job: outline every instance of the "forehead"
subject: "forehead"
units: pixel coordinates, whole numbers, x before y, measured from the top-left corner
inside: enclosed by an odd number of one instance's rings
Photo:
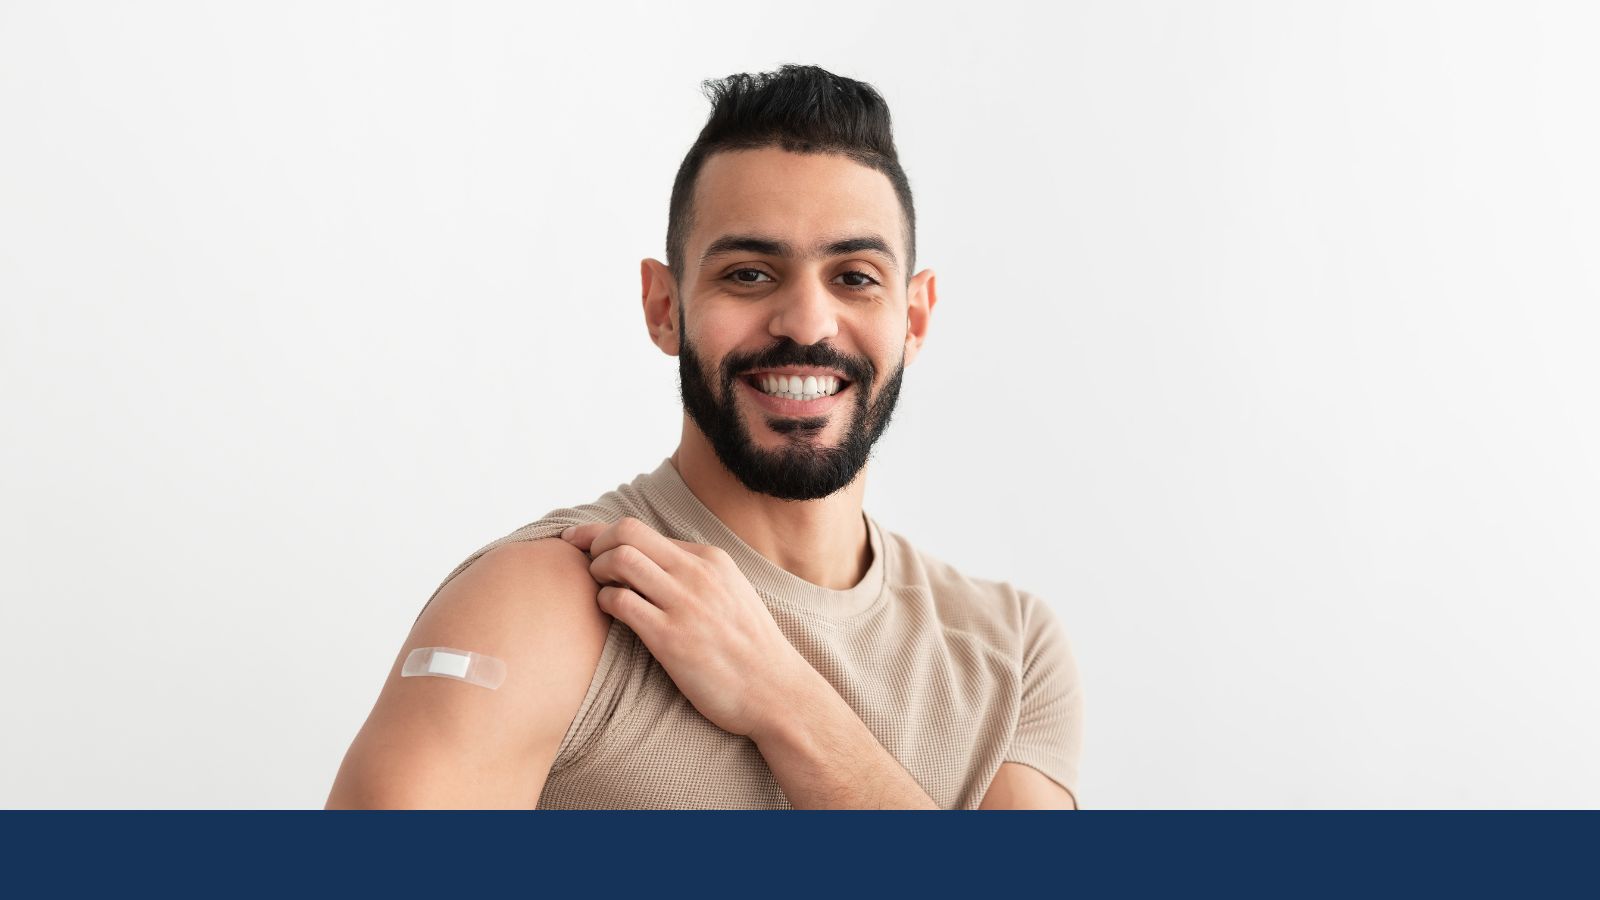
[[[876,233],[891,241],[902,264],[905,258],[904,223],[899,201],[887,175],[839,154],[796,154],[776,148],[716,152],[704,162],[695,187],[693,231],[688,241],[695,252],[718,236],[730,233],[763,233],[809,246],[817,239],[843,234]]]

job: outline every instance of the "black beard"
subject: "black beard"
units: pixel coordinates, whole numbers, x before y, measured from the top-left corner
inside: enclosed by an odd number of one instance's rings
[[[729,354],[718,377],[720,391],[713,390],[705,375],[705,368],[688,339],[680,303],[680,350],[679,355],[680,393],[685,410],[706,437],[721,463],[750,491],[789,501],[821,499],[849,485],[869,460],[871,450],[888,425],[897,402],[904,369],[904,356],[878,392],[877,399],[869,404],[869,387],[873,382],[874,366],[868,361],[845,357],[826,344],[800,345],[786,337],[764,352],[742,356]],[[765,450],[756,444],[746,427],[735,398],[740,374],[758,368],[774,368],[787,365],[823,366],[843,372],[853,391],[851,413],[843,440],[836,448],[812,442],[830,421],[828,416],[800,418],[766,416],[767,427],[789,438],[781,450]]]

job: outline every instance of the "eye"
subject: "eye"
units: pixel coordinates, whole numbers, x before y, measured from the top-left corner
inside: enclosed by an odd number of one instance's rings
[[[838,277],[845,278],[853,276],[866,280],[864,282],[848,283],[845,286],[860,289],[879,284],[879,282],[866,273],[854,270],[850,270],[842,274]]]
[[[748,267],[736,269],[726,277],[738,284],[749,285],[763,283],[757,279],[747,279],[740,277],[742,274],[749,273],[770,278],[764,271]]]
[[[730,272],[724,278],[740,285],[755,285],[764,283],[763,278],[767,281],[774,281],[771,275],[762,270],[748,267],[741,267]],[[856,270],[849,270],[836,277],[847,279],[854,278],[859,280],[845,282],[845,286],[854,290],[863,290],[881,283],[867,273]],[[744,275],[753,276],[748,278]]]

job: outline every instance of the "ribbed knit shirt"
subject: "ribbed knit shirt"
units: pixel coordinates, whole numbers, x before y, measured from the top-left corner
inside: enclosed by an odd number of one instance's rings
[[[860,583],[840,591],[813,584],[775,565],[743,541],[691,492],[668,457],[656,468],[584,505],[556,509],[475,551],[445,578],[442,587],[487,551],[506,543],[556,537],[569,525],[636,517],[670,538],[723,548],[747,577],[787,639],[844,699],[881,743],[942,809],[976,809],[1003,761],[1031,766],[1077,795],[1084,701],[1075,656],[1059,619],[1045,601],[1006,582],[965,576],[863,513],[873,558]],[[718,728],[691,704],[631,627],[613,618],[589,687],[559,746],[538,802],[539,809],[792,809],[753,740]]]

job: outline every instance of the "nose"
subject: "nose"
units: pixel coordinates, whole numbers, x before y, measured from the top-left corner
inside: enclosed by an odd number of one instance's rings
[[[769,326],[769,332],[775,336],[786,337],[802,345],[810,345],[835,337],[838,332],[838,301],[824,284],[810,278],[796,279],[795,285],[780,297]]]

